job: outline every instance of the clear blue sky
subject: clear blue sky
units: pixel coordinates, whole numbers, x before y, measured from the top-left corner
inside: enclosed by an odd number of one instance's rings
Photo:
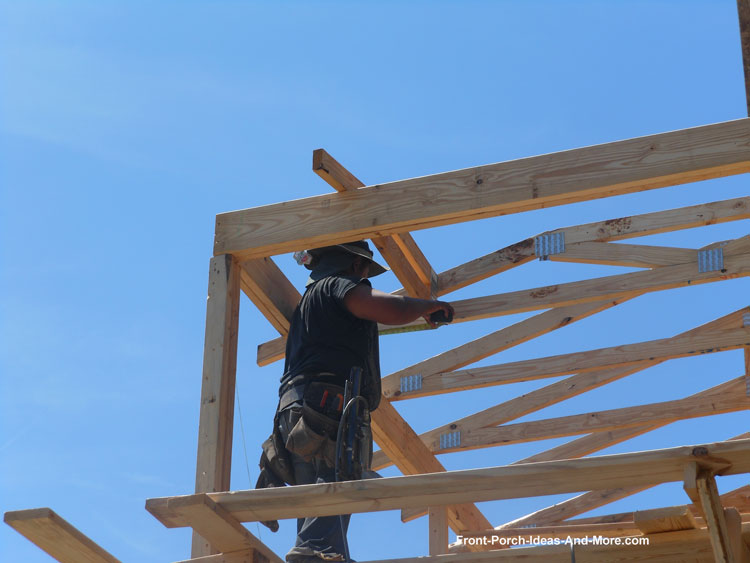
[[[322,146],[366,183],[377,183],[745,117],[746,113],[735,0],[604,1],[455,2],[0,2],[0,212],[1,267],[0,509],[4,511],[48,505],[123,561],[166,562],[189,557],[189,532],[166,529],[143,509],[145,498],[191,493],[193,489],[208,265],[216,213],[330,192],[311,170],[311,150]],[[743,176],[415,233],[437,272],[551,228],[747,195],[747,178]],[[747,305],[748,281],[736,280],[647,296],[484,361],[483,365],[669,336]],[[742,374],[740,351],[668,363],[536,414],[531,419],[678,398]],[[280,364],[260,369],[254,363],[255,347],[275,333],[246,299],[241,310],[238,382],[249,462],[249,478],[238,417],[235,434],[233,489],[254,485],[260,444],[270,431]],[[358,560],[423,554],[427,551],[425,518],[404,526],[394,512],[354,517],[349,539]],[[524,318],[520,315],[383,340],[383,372],[390,372]],[[397,404],[419,432],[550,382],[545,381]],[[617,273],[623,269],[535,262],[456,294],[463,298]],[[628,451],[723,439],[748,429],[747,413],[682,422],[607,451]],[[561,442],[555,440],[441,457],[450,469],[506,464]],[[691,247],[748,234],[748,221],[649,238],[653,243]],[[0,559],[47,562],[49,558],[6,525],[0,528]],[[559,496],[481,505],[496,525],[552,503]],[[612,505],[599,513],[686,502],[677,484]],[[293,542],[293,523],[287,520],[277,535],[261,529],[261,538],[282,555]],[[299,288],[306,275],[287,255],[276,260]],[[382,276],[375,285],[388,291],[399,287],[395,278]],[[722,491],[748,482],[721,480]]]

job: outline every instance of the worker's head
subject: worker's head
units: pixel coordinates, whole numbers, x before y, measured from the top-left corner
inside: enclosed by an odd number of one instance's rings
[[[373,254],[365,240],[353,242],[307,250],[308,254],[312,257],[312,261],[305,265],[311,272],[307,285],[330,275],[342,273],[363,278],[378,276],[389,269],[373,261]]]

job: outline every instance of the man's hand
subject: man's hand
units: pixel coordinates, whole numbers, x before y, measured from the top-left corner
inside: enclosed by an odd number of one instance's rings
[[[453,308],[448,302],[420,299],[393,295],[372,289],[368,284],[362,283],[348,291],[344,299],[344,303],[348,310],[356,317],[377,322],[388,325],[399,325],[409,323],[422,316],[432,328],[438,325],[429,319],[430,314],[437,311],[443,311],[449,319],[453,316]]]

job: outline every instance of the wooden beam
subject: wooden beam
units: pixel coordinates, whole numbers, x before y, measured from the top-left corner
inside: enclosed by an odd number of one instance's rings
[[[507,445],[595,432],[599,433],[655,424],[663,425],[677,421],[750,409],[750,398],[744,392],[744,378],[740,377],[723,386],[725,391],[720,395],[696,397],[601,411],[526,422],[489,428],[476,429],[465,435],[461,435],[460,445],[448,448],[438,449],[437,453],[444,453],[503,445]]]
[[[319,196],[217,215],[214,254],[232,253],[248,259],[294,251],[305,247],[333,244],[524,211],[681,184],[742,173],[750,171],[750,124],[747,119],[732,121],[545,155],[361,188],[355,191]]]
[[[730,507],[724,509],[724,518],[726,522],[729,538],[729,549],[733,556],[734,560],[740,563],[750,563],[750,547],[743,541],[742,534],[742,516],[736,508]]]
[[[203,366],[195,492],[200,493],[230,490],[234,403],[239,315],[240,268],[233,256],[225,255],[211,258],[210,265]],[[193,537],[192,556],[197,557],[214,553],[206,541],[194,533]]]
[[[250,549],[251,550],[246,550],[223,554],[218,554],[184,560],[176,563],[261,563],[258,553],[254,550]]]
[[[374,236],[370,237],[394,273],[407,291],[411,296],[428,299],[433,297],[436,289],[437,277],[431,266],[409,233],[403,233],[392,236]],[[323,149],[318,149],[313,152],[313,170],[338,192],[355,191],[365,186],[362,182],[333,158]]]
[[[458,431],[463,434],[475,428],[498,426],[574,396],[578,395],[659,363],[655,361],[649,361],[625,368],[614,368],[575,375],[499,404],[479,412],[441,426],[419,435],[421,439],[434,451],[435,444],[439,445],[439,434]],[[742,325],[743,314],[750,313],[750,306],[744,308],[682,333],[676,336],[698,335],[704,332],[726,330]]]
[[[120,563],[117,559],[49,508],[32,509],[6,512],[4,516],[4,522],[10,526],[56,560],[62,563]]]
[[[745,197],[639,215],[630,216],[557,229],[543,234],[564,233],[567,248],[572,244],[621,240],[636,237],[750,218],[750,197]],[[438,295],[443,295],[525,263],[534,259],[534,236],[438,274]]]
[[[648,486],[635,486],[631,487],[619,487],[600,490],[593,490],[565,500],[549,507],[544,508],[516,519],[500,526],[499,528],[553,524],[632,495],[650,487]],[[640,434],[659,428],[659,424],[634,430],[629,437],[627,429],[613,432],[612,436],[593,434],[563,445],[568,448],[553,448],[544,452],[526,458],[515,463],[523,464],[555,459],[563,459],[569,456],[574,458],[604,448]],[[740,499],[733,497],[726,502],[733,504],[743,501],[742,495],[747,496],[749,490],[741,488],[728,494],[738,495]],[[729,439],[728,441],[744,440],[748,438],[748,432]],[[596,440],[595,445],[589,443]],[[600,436],[605,439],[596,439]]]
[[[414,398],[491,386],[515,383],[617,367],[623,367],[647,361],[659,361],[743,348],[750,345],[750,327],[733,329],[660,339],[599,349],[456,371],[423,375],[421,388],[411,391],[400,392],[400,380],[388,376],[383,379],[383,395],[393,400]]]
[[[718,492],[713,472],[704,468],[697,462],[691,462],[685,469],[685,477],[684,488],[701,512],[708,528],[716,563],[738,563],[731,549],[731,542],[726,521],[724,516],[724,512]]]
[[[183,505],[181,512],[181,516],[190,527],[203,538],[219,553],[229,553],[237,551],[255,550],[259,556],[259,563],[283,563],[282,559],[245,528],[237,519],[208,497],[204,495],[195,495],[196,503]]]
[[[627,217],[562,229],[553,232],[566,232],[566,238],[580,242],[596,240],[613,240],[704,225],[746,218],[750,218],[750,196],[681,209],[677,209],[639,216]],[[437,276],[443,280],[438,282],[438,295],[442,295],[533,259],[533,239],[526,240],[443,273]],[[258,348],[257,365],[266,365],[283,358],[284,344],[283,337],[261,344]],[[558,285],[529,291],[538,296],[557,291]],[[474,320],[469,311],[458,312],[454,322]],[[679,253],[684,249],[678,249],[675,260],[684,255]],[[519,312],[512,310],[498,314],[508,314]],[[683,211],[687,213],[684,218],[679,213]],[[482,305],[480,302],[475,309],[481,309]],[[419,325],[422,321],[416,321],[413,325]]]
[[[659,291],[703,283],[720,281],[750,275],[750,254],[744,254],[728,256],[725,251],[724,270],[699,273],[696,264],[685,264],[665,267],[654,270],[642,271],[536,288],[452,302],[455,310],[454,323],[469,321],[588,302],[614,298],[634,292]]]
[[[448,553],[448,545],[449,541],[448,534],[448,530],[447,513],[445,507],[435,507],[428,510],[429,518],[429,541],[428,543],[430,555],[438,555]]]
[[[685,506],[670,507],[654,509],[642,511],[637,511],[633,513],[634,525],[644,534],[661,533],[698,528],[695,518],[690,510]]]
[[[502,329],[399,371],[386,377],[400,378],[402,376],[455,369],[555,330],[571,323],[612,307],[623,301],[611,301],[571,306],[544,312],[508,327]],[[384,449],[374,453],[372,464],[376,470],[391,464],[388,452]],[[389,435],[389,431],[384,428],[384,434]],[[423,444],[425,449],[430,450]]]
[[[582,242],[566,245],[565,252],[548,256],[550,260],[559,262],[580,263],[645,268],[655,268],[693,262],[697,262],[697,250],[685,248],[679,248],[618,243],[594,242]]]
[[[742,56],[745,85],[746,100],[748,111],[748,115],[750,115],[750,0],[737,0],[737,6],[738,10]]]
[[[240,283],[242,291],[249,297],[260,311],[281,335],[287,336],[292,315],[301,296],[291,283],[276,265],[270,257],[247,260],[241,263]]]
[[[427,473],[445,473],[445,468],[427,448],[408,423],[404,420],[387,399],[383,398],[378,408],[371,413],[373,437],[375,441],[405,475]],[[449,506],[447,512],[449,525],[457,533],[471,529],[487,529],[492,528],[491,524],[476,507],[470,504],[459,504],[455,506]]]
[[[684,466],[693,461],[720,459],[729,464],[722,474],[728,475],[750,472],[750,439],[580,459],[537,463],[360,481],[306,485],[292,487],[205,494],[241,521],[254,521],[388,510],[411,507],[448,505],[460,502],[473,502],[555,494],[619,486],[651,485],[682,480]],[[202,495],[147,500],[147,509],[168,526],[189,525],[182,515],[182,507],[195,504]]]

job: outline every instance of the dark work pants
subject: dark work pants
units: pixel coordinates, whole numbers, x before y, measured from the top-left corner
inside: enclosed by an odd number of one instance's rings
[[[297,519],[297,535],[295,546],[287,554],[287,561],[293,561],[297,558],[301,559],[305,556],[310,557],[317,557],[323,560],[343,561],[345,535],[349,525],[350,515],[341,516],[311,517]],[[295,478],[297,485],[319,483],[335,482],[335,470],[316,458],[308,462],[299,456],[291,453]],[[291,430],[301,414],[300,408],[293,405],[281,411],[279,415],[279,428],[282,438],[285,442]]]

